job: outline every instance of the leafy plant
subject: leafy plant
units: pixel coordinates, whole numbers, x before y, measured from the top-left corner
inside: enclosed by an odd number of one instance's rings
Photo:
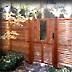
[[[57,72],[55,67],[50,67],[49,70],[49,72]]]
[[[16,68],[16,66],[20,64],[25,58],[24,59],[24,54],[13,51],[12,52],[6,51],[1,51],[3,52],[7,55],[1,57],[3,58],[0,59],[0,63],[1,67],[0,66],[0,71],[10,71]]]

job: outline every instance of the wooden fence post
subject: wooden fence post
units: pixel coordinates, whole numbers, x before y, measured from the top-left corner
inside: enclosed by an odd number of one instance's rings
[[[33,61],[33,44],[32,33],[32,22],[33,21],[29,20],[30,28],[30,42],[29,53],[29,61],[32,65]]]
[[[54,64],[55,68],[57,68],[58,62],[58,24],[59,26],[58,21],[58,17],[55,17],[55,30],[54,43]]]
[[[12,39],[10,37],[10,51],[12,51]],[[12,30],[12,24],[10,24],[10,33]]]

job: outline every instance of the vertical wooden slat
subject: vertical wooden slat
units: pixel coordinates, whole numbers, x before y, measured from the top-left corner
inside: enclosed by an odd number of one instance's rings
[[[47,38],[47,42],[49,43],[50,39],[50,20],[48,19],[46,24],[47,26],[46,34]]]
[[[59,19],[56,20],[58,20],[57,27],[57,67],[58,65],[58,54],[59,42]]]
[[[44,54],[43,50],[44,48],[43,47],[44,43],[42,41],[41,50],[42,48],[41,53],[41,62],[44,63]]]
[[[52,51],[52,64],[54,67],[54,40],[53,38],[53,42]],[[53,19],[53,33],[55,33],[55,19]]]
[[[10,39],[10,51],[12,51],[12,39]],[[12,24],[10,24],[10,33],[12,30]]]
[[[54,64],[55,68],[57,68],[58,60],[58,17],[55,17],[55,32],[54,45]]]
[[[34,23],[35,25],[34,20],[33,18],[32,23],[32,43],[33,55],[33,62],[34,60]]]
[[[32,37],[32,22],[33,21],[29,20],[30,28],[30,42],[29,53],[29,61],[32,65],[33,61],[33,48],[32,44],[33,46]]]
[[[39,20],[37,18],[37,41],[41,40],[40,39],[39,36],[40,38],[39,32],[40,27],[39,29],[39,27],[40,23],[39,25]]]

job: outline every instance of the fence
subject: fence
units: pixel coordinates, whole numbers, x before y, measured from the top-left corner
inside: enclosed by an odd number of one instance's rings
[[[17,38],[15,39],[5,39],[0,41],[2,41],[0,45],[3,45],[0,47],[4,50],[10,50],[24,53],[25,55],[25,60],[30,61],[28,62],[33,63],[33,61],[43,62],[53,66],[57,67],[63,63],[72,65],[72,32],[71,34],[72,30],[72,19],[57,18],[57,17],[53,19],[33,19],[32,21],[30,20],[26,20],[28,21],[21,23],[23,22],[18,22],[20,23],[24,26],[19,25],[21,26],[17,26],[17,24],[15,27],[14,21],[12,22],[11,20],[12,25],[9,25],[9,21],[2,21],[2,26],[0,28],[2,32],[1,34],[5,34],[4,33],[8,31],[6,30],[12,31],[16,31],[19,35],[20,36],[13,35]],[[46,21],[46,40],[42,41],[44,40],[40,40],[40,21]],[[53,37],[53,32],[54,34],[54,40]]]

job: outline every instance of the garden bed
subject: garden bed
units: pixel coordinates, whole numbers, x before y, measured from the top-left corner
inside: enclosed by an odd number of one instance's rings
[[[25,58],[24,59],[24,54],[13,51],[6,51],[0,50],[0,54],[1,52],[0,57],[0,64],[1,68],[0,66],[0,71],[13,71]]]

